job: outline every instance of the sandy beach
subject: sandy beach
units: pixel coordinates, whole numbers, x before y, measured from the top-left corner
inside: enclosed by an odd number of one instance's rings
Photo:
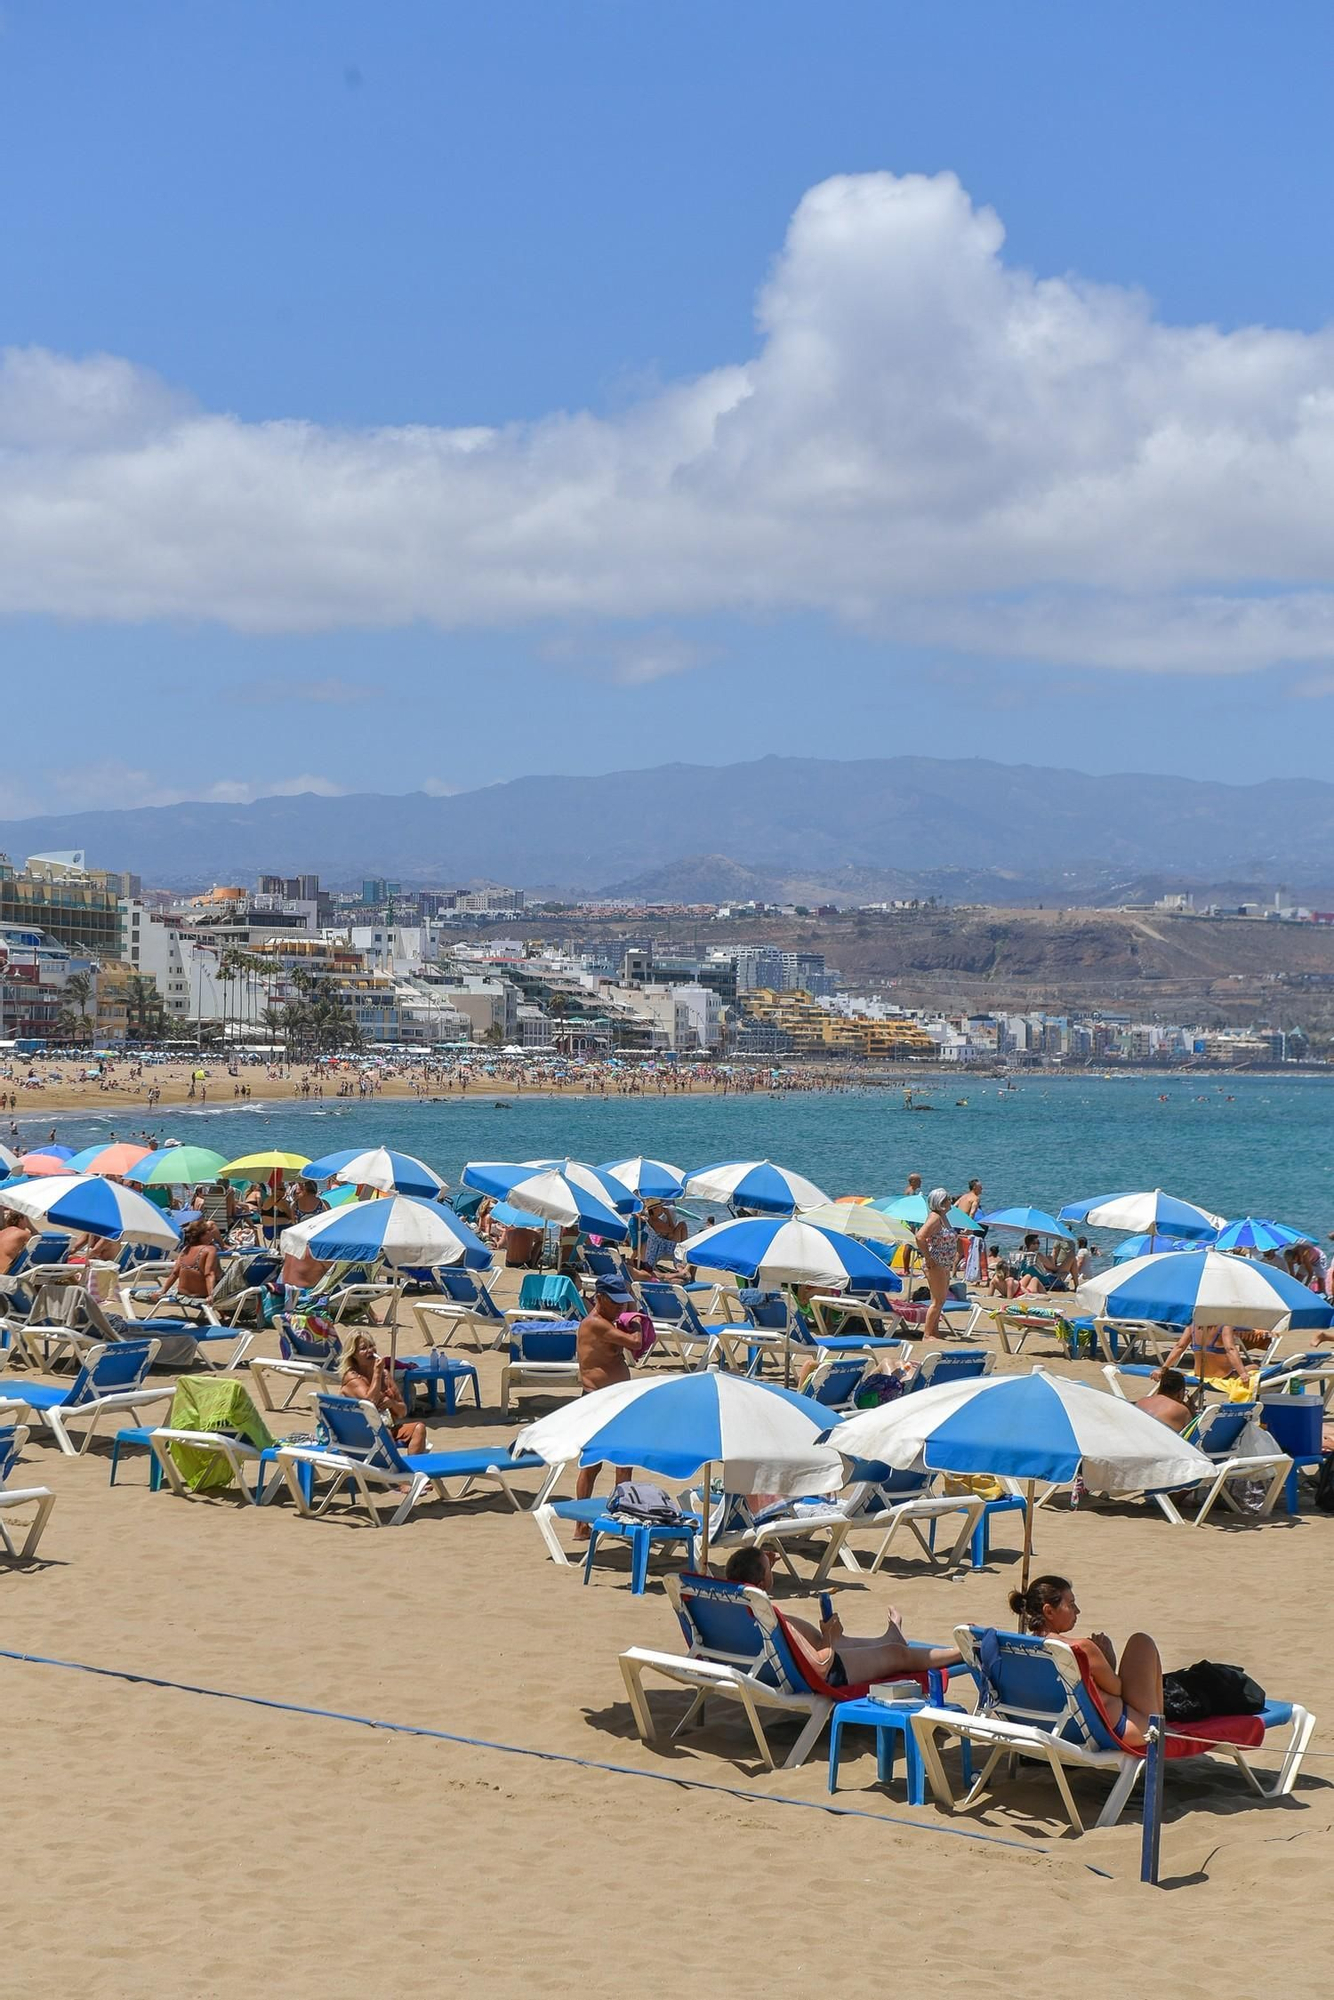
[[[763,1773],[738,1716],[724,1707],[682,1744],[644,1748],[635,1736],[616,1660],[627,1645],[679,1648],[661,1582],[632,1597],[623,1559],[611,1554],[589,1583],[548,1560],[533,1523],[494,1497],[422,1507],[405,1527],[378,1533],[353,1516],[306,1522],[286,1503],[258,1512],[229,1497],[187,1502],[148,1491],[145,1455],[130,1451],[111,1490],[106,1447],[66,1460],[33,1433],[22,1483],[48,1482],[60,1496],[38,1561],[8,1574],[2,1679],[12,1754],[11,1903],[6,1990],[23,2000],[72,1990],[122,2000],[161,1988],[202,1997],[228,1984],[300,1997],[488,1991],[617,1993],[671,1986],[806,1996],[818,1984],[869,1997],[904,1979],[927,1995],[976,1993],[979,1964],[1027,1979],[1049,1953],[1067,1958],[1084,1990],[1189,1996],[1315,1986],[1323,1956],[1319,1912],[1334,1848],[1334,1759],[1312,1755],[1291,1800],[1262,1808],[1228,1768],[1169,1772],[1161,1890],[1139,1887],[1139,1812],[1111,1832],[1065,1836],[1051,1783],[1030,1775],[967,1817],[906,1807],[901,1783],[879,1789],[868,1741],[852,1736],[833,1815],[802,1809],[827,1804],[824,1744],[799,1772]],[[1075,1579],[1087,1630],[1151,1630],[1170,1666],[1207,1656],[1241,1662],[1274,1693],[1334,1714],[1329,1615],[1318,1590],[1334,1522],[1306,1512],[1296,1522],[1180,1529],[1133,1504],[1040,1515],[1036,1560]],[[849,1630],[873,1629],[892,1600],[915,1635],[941,1640],[964,1618],[1005,1623],[1018,1537],[1003,1524],[990,1571],[948,1579],[905,1557],[871,1580],[839,1583],[838,1608]],[[470,1744],[375,1732],[352,1723],[9,1658],[13,1651],[480,1739]],[[431,1424],[441,1446],[508,1439],[516,1424],[498,1417],[496,1356],[479,1355],[483,1409]],[[664,1690],[653,1705],[669,1726],[683,1699]],[[1106,1779],[1075,1781],[1095,1813]],[[300,1407],[275,1428],[304,1428]]]

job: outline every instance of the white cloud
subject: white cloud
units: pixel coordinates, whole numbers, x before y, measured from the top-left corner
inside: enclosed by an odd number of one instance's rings
[[[758,348],[752,360],[644,393],[608,417],[579,412],[497,429],[337,431],[298,421],[250,423],[200,410],[127,362],[12,351],[0,369],[0,611],[105,619],[208,618],[248,631],[304,631],[425,621],[444,627],[663,619],[820,610],[870,630],[975,654],[1143,668],[1232,671],[1334,658],[1334,334],[1162,324],[1139,293],[1070,277],[1040,278],[1003,262],[1003,226],[990,210],[973,208],[955,178],[872,174],[827,180],[803,198],[758,305]],[[621,673],[638,681],[692,663],[644,641]]]
[[[343,796],[346,788],[321,775],[307,774],[275,779],[219,779],[202,788],[167,783],[143,770],[113,759],[53,771],[40,791],[20,781],[0,788],[0,817],[13,818],[193,802],[247,805],[260,798],[314,793],[330,797]]]

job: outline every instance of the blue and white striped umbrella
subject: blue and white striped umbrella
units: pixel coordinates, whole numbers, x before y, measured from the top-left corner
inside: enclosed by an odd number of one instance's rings
[[[1121,1263],[1147,1256],[1179,1251],[1190,1251],[1201,1247],[1200,1243],[1192,1243],[1186,1239],[1159,1235],[1137,1235],[1125,1239],[1112,1253],[1114,1262]]]
[[[1082,1223],[1094,1228],[1107,1228],[1137,1233],[1170,1235],[1190,1239],[1212,1238],[1225,1222],[1224,1218],[1159,1190],[1145,1192],[1104,1195],[1068,1204],[1059,1211],[1061,1221]]]
[[[993,1229],[1002,1229],[1059,1238],[1068,1241],[1074,1241],[1073,1233],[1062,1223],[1045,1211],[1030,1206],[1017,1206],[993,1211],[976,1217],[977,1223]]]
[[[602,1168],[568,1158],[530,1160],[520,1164],[531,1170],[560,1173],[569,1182],[624,1214],[636,1213],[642,1205],[638,1194],[623,1181]]]
[[[1225,1224],[1212,1246],[1219,1251],[1244,1251],[1262,1254],[1313,1241],[1310,1235],[1271,1220],[1248,1217]]]
[[[145,1246],[174,1250],[179,1244],[179,1231],[171,1219],[135,1189],[98,1177],[79,1175],[55,1175],[32,1179],[5,1189],[4,1205],[47,1227],[70,1234],[88,1234]]]
[[[687,1481],[710,1466],[730,1492],[826,1493],[836,1490],[845,1478],[839,1453],[819,1440],[830,1426],[829,1409],[794,1391],[738,1375],[710,1370],[681,1375],[652,1375],[598,1390],[523,1428],[513,1450],[533,1452],[549,1464],[608,1462],[635,1467],[672,1481]]]
[[[557,1171],[520,1163],[490,1162],[468,1162],[461,1175],[464,1185],[493,1195],[535,1215],[564,1226],[575,1226],[586,1232],[616,1241],[628,1237],[628,1227],[623,1217],[616,1212],[601,1189],[596,1193]],[[623,1191],[625,1201],[634,1202],[636,1198]]]
[[[1281,1269],[1207,1249],[1144,1257],[1088,1280],[1075,1294],[1075,1312],[1119,1318],[1155,1321],[1173,1325],[1233,1326],[1266,1329],[1288,1322],[1293,1328],[1324,1328],[1334,1324],[1334,1308]]]
[[[698,1233],[676,1246],[679,1260],[708,1269],[724,1270],[755,1278],[761,1285],[799,1284],[840,1290],[848,1283],[890,1284],[890,1267],[874,1246],[843,1233],[804,1221],[777,1217],[757,1217],[724,1222]]]
[[[391,1195],[353,1202],[295,1223],[282,1233],[281,1246],[285,1254],[299,1255],[307,1252],[328,1262],[382,1262],[396,1269],[462,1264],[470,1268],[488,1268],[492,1260],[490,1250],[458,1216],[441,1204],[406,1195]]]
[[[688,1196],[709,1202],[729,1203],[735,1207],[777,1214],[789,1214],[827,1202],[829,1197],[813,1183],[797,1173],[764,1160],[719,1162],[694,1171],[687,1177],[684,1191]]]
[[[641,1156],[601,1164],[599,1172],[619,1182],[643,1200],[672,1200],[684,1191],[685,1177],[682,1171],[669,1163]]]
[[[844,1457],[884,1464],[896,1469],[1066,1482],[1081,1474],[1089,1486],[1100,1492],[1123,1493],[1185,1484],[1211,1474],[1213,1467],[1204,1454],[1133,1403],[1036,1367],[1030,1374],[978,1377],[947,1383],[849,1417],[829,1435]]]
[[[445,1180],[420,1159],[382,1147],[373,1149],[348,1149],[323,1156],[302,1169],[300,1177],[312,1181],[332,1180],[354,1186],[368,1186],[385,1193],[397,1192],[431,1199],[448,1189]]]
[[[4,1145],[0,1143],[0,1171],[7,1176],[19,1171],[19,1157]]]

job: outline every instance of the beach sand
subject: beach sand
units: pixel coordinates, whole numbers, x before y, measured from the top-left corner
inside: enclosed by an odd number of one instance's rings
[[[680,1649],[660,1582],[636,1599],[614,1554],[589,1583],[549,1562],[534,1525],[495,1497],[421,1509],[404,1528],[379,1533],[351,1517],[305,1522],[291,1509],[149,1494],[144,1454],[129,1452],[112,1490],[105,1447],[68,1461],[33,1436],[20,1483],[47,1482],[60,1495],[38,1563],[5,1574],[3,1648],[443,1731],[758,1795],[750,1799],[468,1745],[378,1733],[355,1725],[0,1657],[8,1749],[6,1991],[10,1996],[272,1993],[332,2000],[364,1994],[709,1992],[972,1995],[1055,1981],[1090,1993],[1193,1996],[1323,1988],[1326,1880],[1334,1855],[1334,1757],[1311,1757],[1293,1799],[1263,1808],[1230,1769],[1169,1771],[1161,1890],[1140,1887],[1138,1811],[1112,1832],[1064,1837],[1051,1781],[1028,1776],[967,1817],[906,1807],[901,1783],[879,1789],[868,1739],[852,1734],[836,1804],[872,1817],[831,1817],[779,1801],[827,1802],[824,1744],[799,1772],[763,1773],[738,1714],[724,1706],[679,1746],[638,1744],[616,1662],[628,1644]],[[1324,1591],[1334,1520],[1178,1529],[1139,1506],[1040,1515],[1037,1563],[1074,1577],[1087,1630],[1153,1631],[1170,1666],[1207,1656],[1241,1662],[1275,1694],[1334,1715],[1331,1615]],[[991,1571],[950,1580],[905,1557],[871,1580],[838,1584],[838,1608],[850,1631],[874,1629],[892,1600],[912,1633],[943,1640],[965,1618],[1001,1621],[1017,1558],[1012,1517],[1003,1517]],[[481,1355],[484,1411],[432,1425],[441,1445],[510,1438],[496,1408],[497,1358]],[[1108,1782],[1074,1781],[1092,1819]],[[663,1685],[654,1708],[670,1722],[683,1702]]]
[[[135,1078],[129,1059],[115,1062],[108,1082],[82,1077],[83,1062],[36,1060],[32,1066],[41,1086],[26,1084],[27,1063],[0,1077],[0,1092],[4,1093],[0,1131],[11,1118],[20,1121],[25,1144],[36,1146],[47,1133],[39,1129],[44,1120],[77,1111],[104,1116],[121,1116],[137,1125],[139,1113],[151,1123],[165,1107],[193,1102],[217,1109],[240,1106],[245,1101],[325,1103],[453,1099],[481,1101],[527,1095],[584,1097],[602,1089],[604,1095],[703,1096],[744,1091],[767,1094],[772,1087],[808,1091],[881,1081],[843,1071],[802,1070],[771,1085],[767,1070],[739,1083],[682,1065],[679,1071],[640,1074],[627,1070],[547,1076],[537,1064],[521,1067],[516,1060],[492,1077],[474,1071],[466,1083],[424,1076],[420,1070],[384,1068],[373,1097],[338,1099],[340,1077],[362,1073],[353,1067],[330,1074],[300,1063],[272,1077],[258,1064],[229,1073],[225,1061],[204,1056],[148,1066]],[[192,1079],[200,1068],[205,1072],[204,1096],[189,1097]],[[150,1086],[161,1092],[156,1106],[146,1102]],[[298,1099],[303,1080],[311,1083],[311,1097]],[[235,1087],[243,1082],[250,1098],[243,1101]],[[313,1094],[320,1080],[325,1085],[322,1099]],[[8,1106],[11,1091],[18,1099],[15,1107]]]

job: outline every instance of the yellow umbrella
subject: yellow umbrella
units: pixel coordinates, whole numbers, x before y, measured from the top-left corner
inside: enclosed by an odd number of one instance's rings
[[[241,1157],[227,1164],[222,1170],[222,1176],[228,1178],[277,1172],[299,1172],[311,1163],[307,1157],[280,1151],[264,1151]]]

